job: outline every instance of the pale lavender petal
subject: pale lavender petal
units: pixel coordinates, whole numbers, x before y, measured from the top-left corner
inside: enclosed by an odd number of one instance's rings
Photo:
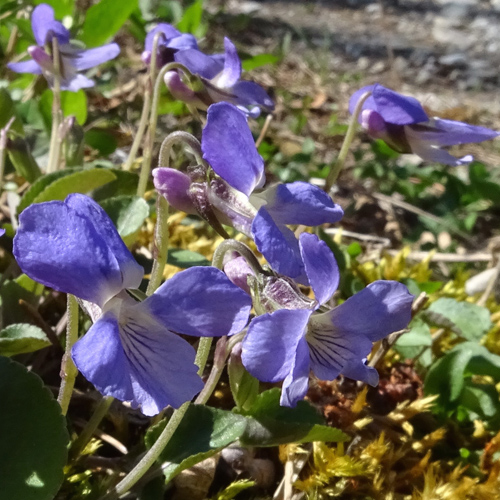
[[[231,92],[235,97],[235,101],[238,105],[247,106],[255,105],[259,106],[268,112],[272,112],[274,110],[275,106],[274,102],[262,87],[254,82],[248,81],[239,81],[232,87]]]
[[[283,184],[279,184],[268,189],[261,195],[267,202],[265,206],[267,210],[277,224],[300,224],[308,226],[316,226],[325,223],[334,223],[339,221],[342,217],[344,213],[341,207],[333,202],[330,196],[321,189],[306,182],[298,181],[293,183]]]
[[[29,54],[33,59],[40,67],[40,68],[49,72],[53,72],[53,64],[52,57],[46,53],[44,48],[36,46],[31,46],[27,49]]]
[[[119,46],[115,43],[111,43],[103,46],[78,52],[72,57],[72,65],[77,71],[89,69],[117,57],[120,52]]]
[[[61,90],[66,90],[76,92],[81,89],[86,88],[90,88],[96,85],[94,81],[81,74],[75,74],[70,78],[62,79],[61,84]]]
[[[297,403],[305,397],[307,393],[309,385],[310,360],[309,353],[309,349],[305,339],[301,339],[297,346],[296,354],[292,369],[284,381],[282,388],[282,392],[280,402],[281,406],[295,407]]]
[[[16,63],[8,63],[7,66],[10,70],[19,73],[24,73],[41,74],[42,70],[38,63],[34,60],[25,61]]]
[[[176,37],[169,40],[167,44],[168,48],[177,50],[198,49],[197,39],[191,34],[181,34]]]
[[[79,216],[84,218],[91,222],[96,231],[107,245],[113,254],[120,268],[122,279],[122,288],[138,288],[142,280],[144,273],[144,269],[135,260],[119,235],[112,221],[103,209],[93,200],[87,196],[79,194],[73,194],[66,197],[65,204],[76,212]]]
[[[372,342],[361,332],[355,333],[342,331],[339,325],[334,323],[329,325],[327,321],[328,313],[322,313],[311,318],[309,331],[306,338],[309,346],[310,352],[311,369],[318,378],[322,380],[333,380],[351,363],[365,358],[370,352],[372,348]],[[357,315],[362,314],[362,311],[358,311]]]
[[[293,369],[296,356],[297,346],[305,334],[309,318],[311,314],[311,310],[293,310],[281,309],[269,314],[264,314],[253,319],[242,342],[242,362],[248,372],[258,379],[265,382],[275,382],[285,379]]]
[[[483,127],[471,125],[463,122],[433,118],[426,124],[410,126],[413,133],[418,136],[420,140],[432,142],[435,145],[440,147],[445,146],[451,146],[460,144],[475,143],[493,139],[499,136],[500,132]]]
[[[122,344],[129,363],[129,369],[134,395],[133,406],[140,405],[142,413],[149,416],[155,415],[168,405],[177,408],[187,401],[191,400],[203,387],[203,382],[197,373],[198,369],[194,362],[196,353],[192,346],[186,341],[159,324],[150,317],[147,307],[144,302],[130,306],[120,318],[120,331]]]
[[[351,97],[349,101],[349,113],[352,114],[354,113],[356,106],[361,97],[367,92],[373,92],[375,85],[370,85],[362,88],[355,92]],[[372,94],[365,101],[362,106],[362,110],[376,110],[377,108]]]
[[[160,23],[155,27],[148,32],[145,39],[145,50],[151,52],[153,49],[153,43],[156,33],[160,32],[164,35],[164,39],[160,38],[159,44],[163,44],[173,38],[180,36],[181,32],[168,23]]]
[[[427,161],[432,162],[439,163],[451,166],[457,166],[467,164],[474,160],[472,155],[467,155],[461,158],[458,158],[452,155],[444,149],[440,149],[439,146],[428,140],[423,140],[418,130],[416,131],[410,127],[405,127],[406,137],[412,152]]]
[[[343,368],[342,373],[344,376],[354,380],[359,380],[364,382],[374,387],[378,385],[379,379],[379,375],[376,369],[365,364],[365,360],[356,360],[351,362],[350,362]]]
[[[376,110],[386,122],[398,125],[408,125],[427,121],[428,117],[424,109],[417,99],[399,94],[377,83],[374,87],[372,96],[376,105]]]
[[[248,284],[248,277],[256,275],[249,265],[245,258],[237,255],[237,253],[233,252],[230,258],[226,259],[227,253],[224,259],[224,271],[231,282],[243,290],[248,294],[250,294],[250,288]]]
[[[179,75],[176,71],[167,71],[164,77],[164,82],[174,98],[178,100],[183,101],[187,103],[196,103],[196,105],[203,105],[197,96],[196,93],[186,86]]]
[[[224,63],[224,68],[220,75],[216,79],[215,84],[220,87],[229,89],[238,81],[241,76],[242,68],[240,59],[237,53],[236,47],[226,36],[224,39],[225,56]]]
[[[56,36],[60,44],[68,43],[70,39],[70,33],[61,23],[55,20],[53,8],[46,4],[39,4],[33,11],[31,21],[32,28],[37,44],[43,47],[48,40],[46,36],[51,33]]]
[[[380,340],[391,333],[406,328],[411,318],[411,308],[414,297],[403,284],[393,281],[385,281],[381,280],[372,283],[340,305],[325,314],[330,318],[330,323],[335,326],[336,331],[340,332],[347,337],[362,334],[372,342]]]
[[[202,139],[201,144],[204,158],[212,167],[215,172],[234,188],[248,196],[261,181],[264,174],[264,163],[256,148],[255,143],[244,114],[234,106],[228,103],[222,102],[210,106],[207,115],[207,123],[202,132]]]
[[[173,277],[165,282],[153,295],[146,299],[144,303],[158,320],[170,330],[179,333],[196,336],[218,336],[235,334],[239,332],[246,326],[251,308],[251,299],[247,294],[232,283],[222,271],[212,267],[192,267],[178,273]]]
[[[328,246],[315,235],[307,233],[301,233],[299,241],[299,245],[302,257],[309,283],[313,290],[316,300],[320,304],[325,303],[333,294],[338,287],[340,276],[338,266],[334,256]]]
[[[190,214],[196,214],[197,211],[189,195],[189,189],[191,185],[191,180],[189,176],[175,169],[163,167],[153,169],[153,180],[156,190],[175,208]]]
[[[280,274],[290,277],[303,284],[307,284],[304,267],[300,253],[299,244],[292,231],[285,226],[278,226],[263,206],[256,215],[252,224],[252,234],[257,247],[273,269]]]
[[[23,272],[36,281],[55,289],[95,303],[101,306],[108,300],[124,288],[120,266],[108,243],[109,239],[98,232],[92,221],[78,213],[64,202],[54,201],[30,206],[19,215],[20,224],[14,240],[14,255]]]
[[[126,356],[121,343],[118,320],[113,313],[106,313],[95,323],[81,339],[76,342],[72,349],[72,357],[76,366],[86,379],[93,383],[96,388],[104,395],[113,397],[123,401],[130,401],[134,398],[134,394],[129,372],[129,362]]]
[[[195,49],[187,49],[175,53],[175,61],[180,63],[187,67],[191,73],[201,76],[209,80],[215,77],[223,69],[219,61],[217,61],[210,57]]]

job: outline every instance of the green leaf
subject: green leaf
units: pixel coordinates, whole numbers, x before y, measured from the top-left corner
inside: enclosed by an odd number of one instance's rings
[[[217,494],[214,500],[231,500],[236,497],[239,493],[256,485],[256,482],[251,480],[245,479],[237,480],[232,483],[222,491]]]
[[[252,408],[253,404],[259,393],[259,380],[248,373],[241,363],[241,358],[231,355],[227,368],[232,395],[238,409],[248,410]]]
[[[201,25],[202,20],[203,8],[203,0],[196,0],[186,9],[182,18],[178,24],[177,28],[182,32],[192,33],[196,36],[202,36],[204,31]]]
[[[21,306],[22,300],[35,307],[38,301],[37,296],[26,289],[15,281],[6,281],[0,289],[2,324],[7,325],[11,324],[22,323],[26,321],[26,310]]]
[[[49,500],[54,498],[63,480],[63,468],[67,461],[67,445],[69,441],[65,419],[61,414],[60,407],[48,389],[44,387],[40,378],[18,363],[4,357],[0,357],[0,399],[2,403],[2,410],[0,414],[0,470],[2,497],[6,499],[33,500]]]
[[[95,47],[103,44],[115,35],[136,8],[138,8],[138,0],[101,0],[100,2],[93,5],[87,11],[80,38],[88,47]]]
[[[106,199],[124,195],[132,196],[136,194],[139,177],[137,173],[125,171],[114,168],[107,169],[112,172],[116,177],[116,179],[97,189],[94,193],[94,199],[100,202]],[[148,190],[154,188],[151,181],[148,185]]]
[[[64,200],[70,193],[81,193],[85,194],[115,179],[114,173],[107,169],[93,168],[95,169],[82,170],[63,177],[56,180],[50,184],[34,198],[33,203],[37,203],[55,200]]]
[[[51,5],[54,9],[55,13],[55,18],[59,20],[66,16],[71,16],[73,12],[74,4],[74,0],[34,0],[34,4],[38,5],[43,3]]]
[[[413,358],[421,353],[423,349],[432,345],[432,339],[429,325],[418,319],[412,321],[411,325],[411,330],[407,333],[405,333],[399,338],[394,346],[394,349],[405,358],[409,359]]]
[[[193,251],[180,249],[169,249],[168,253],[167,262],[172,265],[182,268],[187,268],[195,266],[207,266],[211,264],[203,255]]]
[[[23,136],[24,136],[23,126],[21,120],[17,116],[16,109],[14,103],[11,98],[9,92],[4,88],[0,88],[0,128],[3,128],[14,115],[16,117],[13,123],[11,124],[10,129],[14,131]]]
[[[23,353],[27,353],[36,351],[50,345],[50,342],[44,332],[39,327],[24,323],[22,324],[18,324],[10,325],[6,328],[0,331],[0,355],[5,356],[11,356]]]
[[[41,176],[41,170],[32,155],[28,144],[23,137],[18,136],[13,139],[9,139],[7,145],[7,153],[17,173],[29,182],[33,182]]]
[[[22,198],[20,203],[18,207],[18,213],[20,213],[26,208],[33,203],[37,196],[41,194],[48,185],[52,184],[56,180],[82,170],[80,169],[65,169],[41,176],[29,187]]]
[[[466,378],[475,375],[486,375],[491,376],[495,380],[500,379],[500,357],[488,351],[485,347],[473,342],[465,342],[456,346],[444,356],[431,366],[424,382],[424,391],[426,395],[435,394],[439,395],[438,402],[442,409],[449,409],[456,406],[456,402],[462,392]]]
[[[85,93],[81,88],[78,92],[64,91],[61,92],[61,107],[64,117],[67,117],[71,115],[75,116],[76,120],[80,125],[84,124],[87,118],[87,98]],[[40,99],[39,108],[47,128],[50,128],[52,121],[52,112],[53,94],[51,90],[47,88],[43,93]]]
[[[459,400],[460,405],[473,414],[469,415],[470,420],[478,419],[487,420],[495,417],[500,411],[500,402],[497,390],[493,384],[475,384],[467,380]]]
[[[199,405],[190,405],[183,419],[160,456],[160,460],[164,463],[162,467],[166,482],[170,481],[178,473],[210,457],[240,437],[244,432],[246,425],[246,421],[244,417],[225,411]],[[149,430],[146,435],[145,439],[148,449],[152,446],[167,424],[164,420]]]
[[[274,65],[278,63],[280,59],[277,55],[269,54],[263,53],[265,54],[259,54],[247,59],[242,62],[242,67],[244,71],[250,71],[254,69],[265,65],[270,64]]]
[[[85,133],[85,143],[94,149],[96,149],[103,156],[108,156],[116,150],[118,144],[116,139],[114,135],[109,131],[104,129],[98,129],[94,128],[89,130]]]
[[[105,200],[100,203],[115,225],[120,235],[123,238],[136,232],[142,225],[144,221],[149,215],[149,206],[143,198],[135,196],[120,196]]]
[[[488,331],[492,326],[489,310],[472,303],[464,302],[459,302],[451,298],[441,298],[431,304],[427,311],[438,314],[452,322],[455,327],[453,330],[468,340],[480,340]]]
[[[323,420],[316,410],[306,401],[299,401],[295,408],[291,408],[280,406],[280,389],[276,388],[264,392],[259,395],[252,406],[251,410],[241,412],[249,420],[244,434],[240,437],[240,441],[243,446],[274,446],[289,443],[303,443],[315,441],[336,442],[348,440],[348,436],[338,429],[322,425]]]

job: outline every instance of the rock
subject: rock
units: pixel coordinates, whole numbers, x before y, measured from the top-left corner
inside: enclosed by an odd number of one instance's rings
[[[438,61],[442,66],[453,68],[466,68],[468,63],[467,56],[462,53],[451,53],[453,54],[448,54],[440,57]]]

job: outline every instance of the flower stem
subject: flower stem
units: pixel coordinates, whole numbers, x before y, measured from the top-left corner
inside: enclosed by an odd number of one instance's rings
[[[70,459],[71,460],[75,459],[85,447],[90,440],[93,434],[108,411],[114,399],[114,398],[110,396],[108,397],[103,397],[97,405],[91,417],[76,440],[72,444],[69,451]]]
[[[354,111],[351,117],[346,135],[337,159],[333,165],[327,177],[324,189],[328,194],[337,179],[345,163],[349,149],[356,133],[358,118],[361,112],[364,103],[371,94],[370,91],[363,94],[357,103]]]
[[[130,490],[144,475],[155,462],[172,437],[175,431],[181,422],[191,402],[185,402],[179,409],[175,410],[166,426],[154,444],[132,470],[116,485],[114,489],[104,496],[101,500],[108,500],[117,498]]]
[[[163,273],[168,256],[169,234],[168,220],[169,206],[167,200],[162,196],[158,196],[157,203],[157,218],[155,230],[155,239],[154,243],[155,247],[155,258],[153,264],[150,280],[147,289],[146,294],[150,297],[160,285],[163,277]]]
[[[59,129],[61,110],[61,80],[59,47],[57,37],[52,37],[52,53],[54,73],[53,75],[54,79],[53,84],[52,123],[47,173],[53,172],[57,170],[59,165],[61,142],[59,139]]]
[[[125,164],[124,165],[124,170],[129,171],[134,163],[140,144],[143,138],[151,108],[151,95],[153,86],[155,82],[157,59],[157,54],[159,41],[163,34],[159,32],[154,35],[151,57],[149,77],[146,83],[143,106],[138,129],[133,142],[129,155]]]
[[[67,309],[68,319],[66,337],[66,342],[65,353],[62,360],[61,367],[61,371],[62,381],[58,397],[58,401],[61,407],[62,414],[66,415],[71,397],[75,381],[78,371],[71,357],[71,351],[72,347],[78,338],[78,321],[79,307],[76,299],[72,294],[67,294]]]
[[[205,162],[202,157],[201,143],[192,135],[183,131],[175,131],[168,135],[161,144],[159,156],[159,166],[164,167],[169,167],[170,161],[170,155],[172,148],[175,144],[184,143],[190,148],[195,157],[198,164],[204,164]]]
[[[145,193],[150,172],[156,129],[158,112],[158,108],[161,91],[161,86],[166,73],[175,69],[183,70],[188,76],[192,74],[183,65],[174,62],[166,65],[162,68],[156,78],[154,87],[152,104],[149,121],[149,125],[144,153],[144,157],[139,180],[137,195],[143,197]]]
[[[233,251],[237,253],[245,259],[256,275],[265,273],[264,272],[258,260],[249,247],[243,243],[232,239],[227,239],[219,244],[219,245],[215,251],[212,260],[212,265],[223,271],[224,263],[224,257],[227,252]]]
[[[199,343],[195,360],[195,364],[199,367],[198,374],[200,376],[202,376],[204,370],[209,356],[213,338],[209,337],[201,337]]]
[[[8,136],[7,135],[10,127],[13,123],[15,121],[15,117],[12,117],[8,122],[4,128],[0,129],[0,192],[3,187],[3,181],[5,166],[6,152]]]

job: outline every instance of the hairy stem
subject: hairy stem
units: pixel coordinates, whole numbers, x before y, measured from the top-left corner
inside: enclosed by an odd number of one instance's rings
[[[149,296],[153,294],[160,285],[163,277],[163,273],[167,260],[168,255],[169,235],[168,219],[169,209],[168,201],[162,196],[158,196],[157,203],[157,218],[155,230],[155,238],[154,242],[155,248],[154,252],[155,256],[150,279],[146,293]]]
[[[114,398],[110,396],[108,397],[103,397],[97,405],[91,417],[76,440],[72,444],[69,452],[70,460],[75,459],[85,447],[92,437],[95,431],[108,411],[114,399]]]
[[[346,135],[337,159],[333,165],[327,177],[324,189],[328,194],[337,179],[345,163],[349,149],[356,133],[358,118],[362,110],[362,107],[367,98],[371,95],[370,91],[363,94],[357,103],[354,111],[351,117]]]
[[[52,37],[52,53],[54,72],[53,92],[52,115],[52,123],[47,174],[57,170],[59,166],[59,161],[61,145],[61,141],[59,139],[59,126],[61,119],[61,81],[60,62],[59,47],[57,37]]]
[[[62,414],[66,415],[71,397],[75,381],[78,371],[71,357],[71,351],[72,347],[78,338],[78,321],[79,307],[76,299],[72,294],[67,294],[67,313],[68,317],[66,337],[66,342],[65,353],[62,360],[61,367],[61,373],[62,381],[58,397],[58,401],[61,407]]]

